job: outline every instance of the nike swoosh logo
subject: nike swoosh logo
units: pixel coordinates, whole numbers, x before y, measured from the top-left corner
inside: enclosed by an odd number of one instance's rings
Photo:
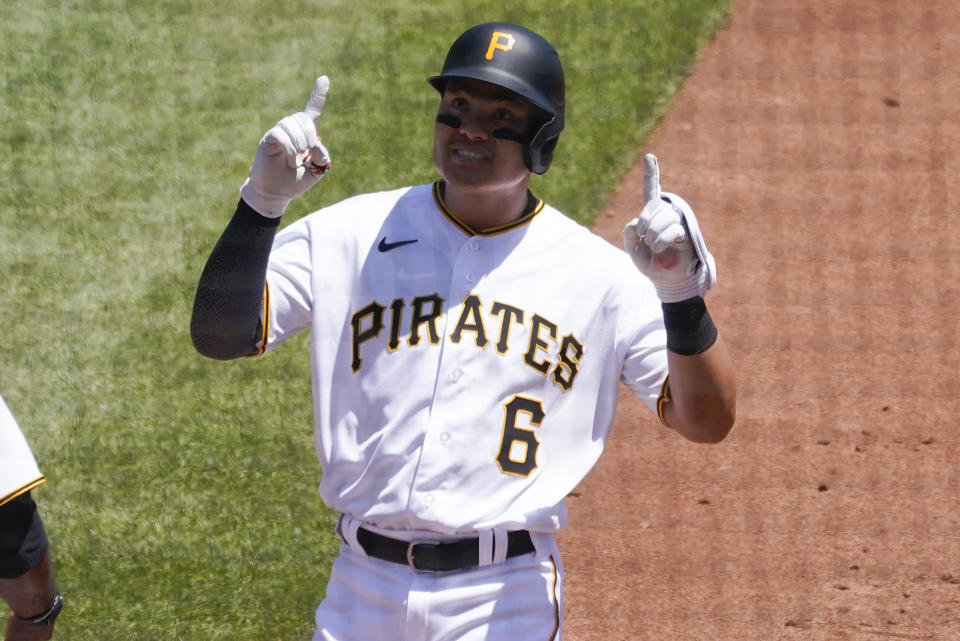
[[[410,244],[417,242],[417,239],[399,241],[387,243],[386,237],[382,237],[378,245],[378,250],[381,252],[387,252],[402,246]]]

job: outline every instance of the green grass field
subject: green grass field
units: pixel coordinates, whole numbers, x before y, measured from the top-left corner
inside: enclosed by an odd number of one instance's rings
[[[497,18],[522,23],[545,35],[560,51],[569,82],[567,123],[552,170],[532,183],[535,193],[589,225],[653,128],[699,52],[729,10],[729,0],[558,0],[548,3],[366,0],[283,3],[260,0],[172,0],[149,3],[130,0],[5,0],[0,6],[0,288],[7,302],[0,310],[0,390],[32,444],[49,482],[35,493],[52,540],[58,579],[68,601],[55,638],[70,641],[309,639],[334,549],[333,520],[315,493],[320,472],[313,453],[307,336],[301,336],[261,360],[223,363],[204,360],[191,347],[187,328],[195,285],[209,250],[231,215],[260,135],[280,118],[302,108],[317,74],[329,74],[332,86],[320,129],[336,163],[331,175],[288,209],[287,222],[351,194],[434,180],[430,151],[437,96],[424,79],[439,70],[447,47],[463,28]]]

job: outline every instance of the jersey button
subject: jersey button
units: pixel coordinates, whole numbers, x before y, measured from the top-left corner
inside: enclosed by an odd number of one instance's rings
[[[465,280],[470,283],[471,283],[475,282],[476,278],[474,274],[472,273],[467,273],[465,276]]]
[[[439,440],[442,446],[443,445],[447,445],[450,439],[450,437],[449,433],[444,432],[439,436]]]
[[[453,371],[451,376],[453,381],[454,382],[458,382],[462,376],[463,374],[462,370],[458,368]]]
[[[470,250],[474,251],[478,251],[480,246],[480,244],[478,240],[474,238],[469,241],[469,246]]]

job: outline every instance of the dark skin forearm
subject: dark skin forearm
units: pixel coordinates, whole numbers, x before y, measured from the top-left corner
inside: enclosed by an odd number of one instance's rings
[[[0,579],[0,596],[10,607],[12,611],[6,623],[6,641],[45,641],[51,638],[53,631],[53,626],[39,626],[23,621],[18,617],[33,617],[45,612],[51,605],[56,589],[49,551],[36,565],[21,576],[11,579]]]
[[[736,408],[736,385],[732,359],[720,336],[709,349],[694,355],[680,355],[668,349],[668,363],[671,395],[672,399],[664,408],[664,417],[668,425],[689,440],[701,443],[716,443],[722,441],[733,427]]]

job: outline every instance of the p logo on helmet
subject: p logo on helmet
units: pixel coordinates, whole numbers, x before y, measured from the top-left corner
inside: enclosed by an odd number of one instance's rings
[[[515,43],[515,39],[512,35],[498,31],[494,31],[492,34],[490,43],[487,51],[485,57],[488,60],[492,60],[497,49],[501,50],[505,52],[510,51],[513,47]]]

